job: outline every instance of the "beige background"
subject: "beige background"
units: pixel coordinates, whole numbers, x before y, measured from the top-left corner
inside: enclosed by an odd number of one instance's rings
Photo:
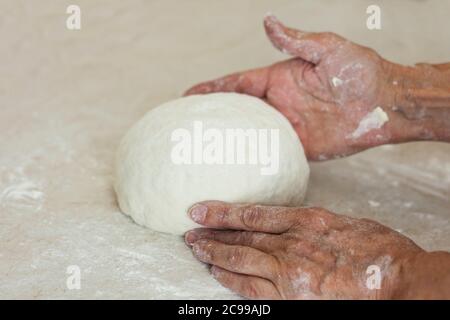
[[[119,212],[111,185],[112,159],[119,140],[129,126],[148,110],[162,102],[177,97],[192,84],[238,70],[265,65],[287,57],[275,50],[266,39],[262,27],[262,17],[270,10],[288,25],[314,31],[334,31],[352,40],[374,48],[388,59],[407,64],[421,61],[442,62],[450,60],[449,17],[450,1],[324,1],[196,1],[44,0],[36,1],[0,0],[0,298],[229,298],[235,296],[212,279],[204,266],[197,262],[179,237],[158,234],[138,226]],[[441,143],[412,143],[406,145],[381,147],[346,159],[313,165],[307,204],[322,206],[349,215],[376,219],[411,237],[428,250],[450,250],[450,145]],[[375,3],[382,7],[382,31],[370,31],[365,28],[366,6]],[[80,5],[82,12],[82,31],[70,31],[65,28],[66,7],[73,3]],[[66,267],[77,264],[81,269],[81,290],[68,290],[66,286]]]

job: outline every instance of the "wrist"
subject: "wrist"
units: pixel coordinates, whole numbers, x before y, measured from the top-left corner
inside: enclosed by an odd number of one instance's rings
[[[399,264],[397,275],[395,290],[392,295],[392,299],[446,299],[450,298],[450,276],[448,273],[450,266],[450,254],[446,252],[427,252],[423,251],[403,259]]]
[[[428,64],[422,64],[413,67],[397,65],[391,67],[390,79],[389,79],[393,93],[388,104],[392,116],[395,121],[392,125],[392,143],[423,140],[450,140],[450,73]]]

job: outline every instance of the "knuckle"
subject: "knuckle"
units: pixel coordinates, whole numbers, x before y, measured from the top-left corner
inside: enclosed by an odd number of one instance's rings
[[[339,40],[340,38],[340,36],[333,32],[324,32],[323,34],[325,38],[329,39],[330,40]]]
[[[226,211],[219,211],[216,216],[217,222],[220,225],[227,226],[229,222],[229,220],[228,215],[224,212]]]
[[[243,210],[240,216],[242,224],[247,227],[251,228],[258,225],[261,218],[262,211],[260,206],[248,206],[243,209]]]
[[[213,245],[207,241],[203,240],[200,240],[199,243],[195,244],[194,247],[194,252],[195,254],[200,260],[205,261],[214,261],[216,257],[216,253]]]
[[[315,207],[310,209],[310,214],[309,221],[311,226],[316,229],[320,230],[324,230],[330,228],[333,224],[336,219],[336,215],[327,210],[322,208],[317,208]]]
[[[329,226],[330,223],[332,219],[332,217],[326,214],[321,213],[317,213],[319,214],[315,215],[314,220],[316,224],[326,227]]]
[[[321,218],[327,221],[328,221],[334,218],[336,216],[329,211],[325,209],[321,209],[316,212],[316,217]]]
[[[251,245],[253,242],[253,237],[251,233],[249,232],[240,232],[238,236],[237,242],[240,243],[242,243],[246,245]]]
[[[243,249],[239,247],[238,247],[231,250],[230,251],[228,255],[228,260],[231,265],[235,267],[237,267],[242,266],[245,262],[245,257],[246,257],[245,253]]]
[[[207,244],[203,246],[203,250],[205,254],[205,256],[209,258],[210,260],[214,260],[216,256],[216,254],[214,246],[208,243],[209,244]]]

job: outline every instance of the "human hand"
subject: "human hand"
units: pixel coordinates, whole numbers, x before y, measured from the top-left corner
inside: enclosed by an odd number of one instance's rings
[[[266,32],[269,38],[276,47],[294,58],[266,67],[234,74],[218,79],[199,84],[188,90],[186,94],[200,94],[216,92],[237,92],[252,95],[263,99],[287,117],[300,137],[308,160],[324,160],[349,155],[380,144],[408,141],[422,134],[430,136],[431,130],[425,131],[419,121],[409,122],[396,104],[398,97],[402,97],[405,83],[419,82],[426,78],[424,74],[431,75],[429,71],[422,72],[392,63],[382,58],[372,49],[355,44],[333,33],[309,33],[284,27],[274,16],[267,16],[264,21]],[[428,84],[436,76],[432,75],[427,78]]]
[[[366,219],[357,219],[335,214],[320,208],[275,207],[255,205],[230,204],[217,201],[206,201],[193,206],[189,213],[192,219],[209,229],[196,229],[186,233],[185,240],[192,247],[194,255],[201,261],[211,265],[211,272],[221,284],[247,298],[260,299],[378,299],[400,298],[403,288],[403,271],[409,260],[425,252],[406,237],[374,221]],[[382,275],[380,289],[369,289],[365,282],[369,276],[366,272],[370,265],[378,266]]]

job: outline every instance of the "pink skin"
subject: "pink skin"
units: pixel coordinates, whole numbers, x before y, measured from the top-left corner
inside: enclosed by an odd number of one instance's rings
[[[192,219],[207,228],[188,231],[184,237],[199,260],[211,265],[211,272],[219,282],[244,297],[270,299],[324,299],[347,298],[357,299],[380,298],[450,298],[450,254],[445,252],[426,252],[402,235],[376,222],[365,219],[355,219],[335,214],[320,208],[290,208],[235,204],[211,201],[194,205],[189,212]],[[266,101],[286,116],[300,137],[309,160],[324,160],[352,154],[380,144],[426,139],[450,141],[450,64],[433,65],[421,64],[414,67],[404,67],[384,60],[375,51],[352,43],[333,33],[307,33],[285,27],[270,15],[264,22],[268,37],[276,47],[295,58],[266,67],[234,74],[194,86],[185,94],[199,94],[215,92],[237,92],[256,96]],[[381,107],[390,119],[383,126],[365,132],[360,136],[352,135],[364,117],[377,107]],[[369,265],[378,265],[382,271],[382,287],[378,290],[369,290],[366,285],[367,269]]]
[[[333,33],[308,33],[284,27],[274,16],[267,16],[264,21],[266,32],[269,38],[278,49],[295,57],[263,68],[237,73],[215,80],[199,84],[188,90],[186,95],[216,92],[239,92],[262,98],[281,112],[289,119],[302,141],[309,160],[323,160],[348,155],[373,146],[396,140],[394,128],[397,124],[399,116],[391,111],[396,93],[396,87],[392,85],[391,75],[395,65],[383,59],[373,50],[354,44]],[[382,107],[392,120],[379,129],[372,130],[356,139],[350,135],[357,127],[362,118],[378,106]],[[339,85],[333,85],[333,78],[338,78]]]
[[[337,215],[320,208],[296,208],[224,203],[217,201],[207,201],[191,207],[190,214],[193,220],[209,228],[189,231],[185,236],[187,244],[193,246],[193,253],[200,261],[212,265],[211,271],[214,277],[223,285],[245,297],[256,299],[336,299],[341,298],[352,299],[393,298],[401,293],[400,273],[410,259],[424,251],[406,237],[374,221]],[[368,277],[366,270],[371,265],[379,265],[382,276],[382,284],[380,290],[371,290],[365,285]]]

